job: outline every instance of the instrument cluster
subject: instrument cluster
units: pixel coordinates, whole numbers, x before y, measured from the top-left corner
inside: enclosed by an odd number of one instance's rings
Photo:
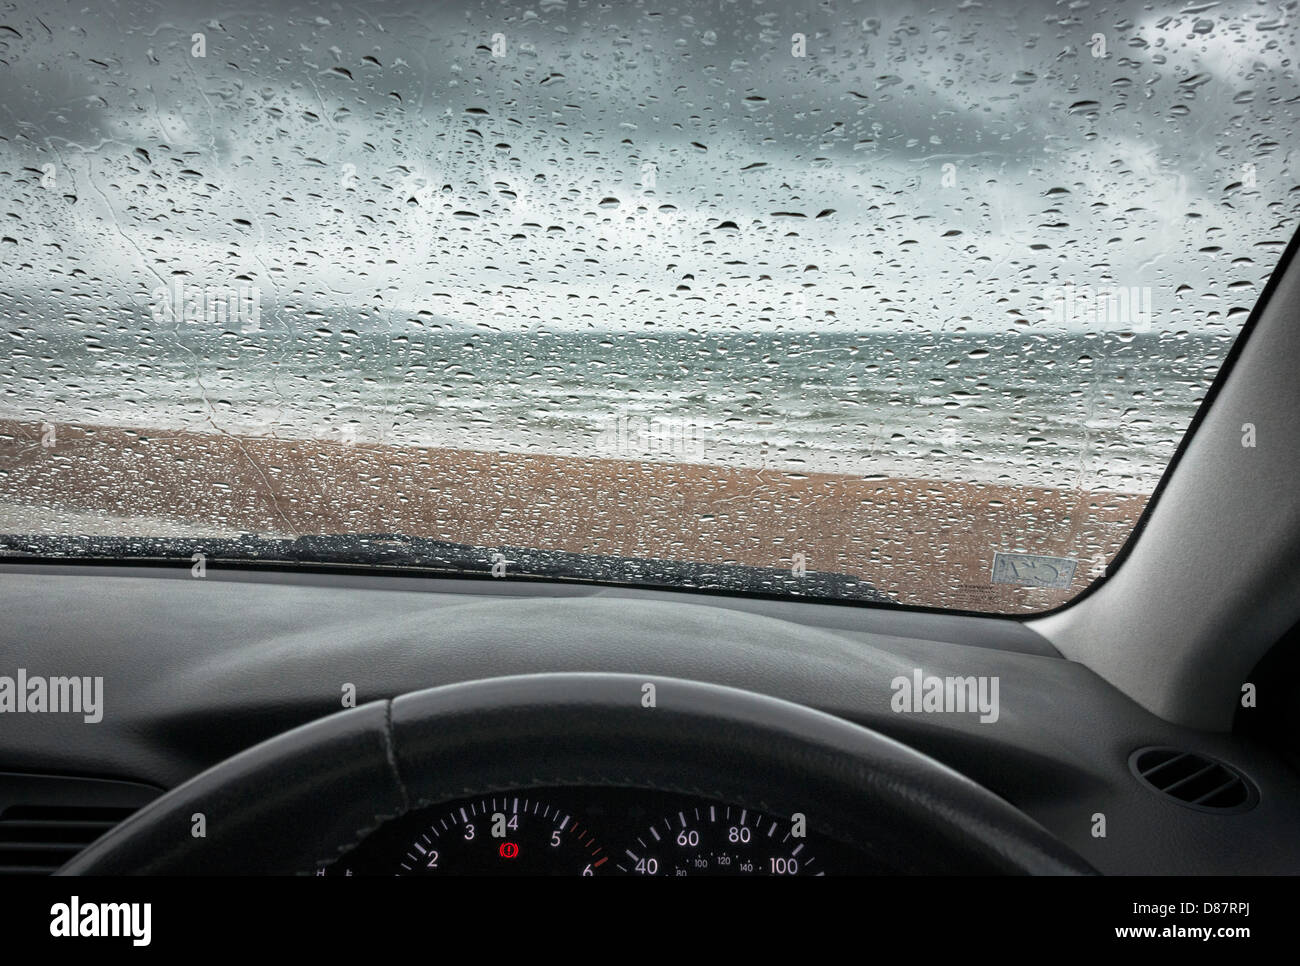
[[[662,877],[693,875],[748,875],[806,876],[880,873],[863,853],[815,831],[804,814],[780,815],[700,797],[666,792],[606,787],[513,790],[454,801],[413,811],[386,824],[318,874],[337,875],[620,875]]]

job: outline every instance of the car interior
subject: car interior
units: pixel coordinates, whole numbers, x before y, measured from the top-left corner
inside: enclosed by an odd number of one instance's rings
[[[888,568],[817,566],[802,585],[784,556],[743,553],[743,534],[708,558],[685,538],[646,545],[660,503],[640,503],[637,472],[597,461],[591,476],[563,477],[556,497],[576,501],[613,476],[637,540],[615,546],[615,528],[569,539],[569,516],[541,514],[533,536],[497,539],[454,527],[375,482],[397,455],[335,477],[370,521],[347,530],[311,524],[312,496],[286,508],[294,524],[264,540],[232,510],[230,527],[193,536],[150,516],[129,531],[41,522],[55,484],[88,495],[69,510],[117,521],[154,491],[209,488],[225,501],[230,478],[139,455],[171,442],[123,417],[123,462],[98,472],[77,450],[90,417],[55,419],[62,444],[41,450],[38,405],[18,406],[38,382],[75,397],[81,375],[20,369],[41,356],[24,326],[9,347],[0,458],[0,876],[733,875],[1297,875],[1300,858],[1300,280],[1294,210],[1274,211],[1290,244],[1256,253],[1267,280],[1206,383],[1188,390],[1197,404],[1139,514],[1092,571],[1082,555],[976,534],[970,573],[986,574],[995,552],[1027,549],[1052,576],[1005,607],[891,588]],[[691,49],[723,60],[639,103],[609,129],[631,145],[662,110],[710,163],[726,148],[706,109],[728,72],[752,69],[718,21],[720,35]],[[510,70],[518,22],[502,20],[502,37],[474,24],[455,110],[483,103],[492,84],[519,98],[559,96],[582,106],[581,62],[539,46],[523,59],[527,80],[476,81],[474,71]],[[300,92],[307,118],[274,115],[283,131],[343,129],[371,104],[332,96],[330,86],[402,66],[375,46],[328,54],[324,39]],[[484,146],[537,124],[538,152],[600,153],[604,115],[522,109],[497,131],[490,106],[458,118]],[[192,191],[228,184],[206,167],[204,137],[183,153],[131,132],[140,184],[153,164]],[[884,61],[842,97],[862,157],[888,138],[868,125],[895,69]],[[140,195],[114,211],[122,227],[143,207],[166,242],[138,273],[141,292],[168,258],[186,256],[159,203]],[[166,72],[184,86],[193,69],[249,72],[248,104],[272,69],[250,48]],[[383,153],[391,112],[414,111],[414,96],[390,76],[378,82],[368,144]],[[482,225],[447,188],[446,251],[475,254]],[[786,261],[813,279],[798,233],[823,229],[800,215],[758,241],[792,246]],[[964,546],[962,517],[931,490],[935,547]],[[715,263],[668,253],[672,289],[702,285]],[[1049,95],[1068,124],[1097,115],[1084,89]],[[15,19],[5,55],[21,68],[41,27]],[[734,183],[767,176],[741,163],[778,150],[758,133],[736,157]],[[839,517],[825,537],[897,560]],[[807,120],[826,158],[837,150],[833,113]],[[247,462],[274,481],[299,442]],[[539,244],[570,244],[575,228],[537,219]],[[737,246],[748,222],[684,232]],[[449,519],[499,495],[479,481]],[[675,72],[650,55],[615,78]],[[216,422],[210,454],[246,439]],[[273,271],[262,302],[297,297]],[[736,521],[713,505],[695,515],[722,530]],[[326,314],[297,320],[300,331],[338,327]],[[76,205],[95,204],[95,177],[78,184]],[[596,263],[612,250],[593,243],[571,259]],[[797,460],[785,466],[790,487],[811,486]],[[755,93],[736,115],[776,109]],[[542,3],[541,19],[589,14]],[[1045,206],[1065,202],[1045,182],[1034,189]],[[77,288],[76,272],[61,276],[50,299]],[[714,224],[728,201],[722,189],[708,196]],[[1203,271],[1226,283],[1237,269],[1218,262]],[[16,283],[3,304],[25,321]],[[889,13],[864,38],[884,45]],[[946,566],[917,551],[915,573]],[[40,160],[11,167],[37,183]],[[314,263],[307,243],[283,264]],[[1005,82],[1008,89],[1037,90],[1034,77]],[[590,225],[620,202],[592,204]],[[656,168],[666,199],[673,165]],[[622,291],[614,268],[595,283]],[[665,580],[655,560],[684,566]],[[222,215],[233,237],[253,230]],[[1055,584],[1064,557],[1081,563]],[[735,290],[763,284],[757,268]],[[226,388],[206,369],[215,400]]]

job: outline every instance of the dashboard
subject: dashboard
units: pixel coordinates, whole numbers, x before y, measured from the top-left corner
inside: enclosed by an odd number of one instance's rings
[[[806,876],[883,873],[887,871],[858,850],[810,829],[804,814],[778,815],[703,797],[637,789],[602,787],[525,788],[425,807],[386,823],[321,873],[328,875],[515,875],[632,876],[745,875]]]
[[[773,768],[772,705],[766,702],[734,730],[719,730],[717,695],[696,702],[664,676],[753,692],[866,728],[962,774],[1036,822],[1104,874],[1287,873],[1300,862],[1299,785],[1294,769],[1263,745],[1234,734],[1195,731],[1155,717],[1081,664],[1063,659],[1026,623],[962,616],[585,586],[299,573],[231,574],[210,570],[206,581],[163,569],[4,565],[3,600],[9,634],[0,651],[11,670],[40,653],[45,668],[79,668],[104,677],[108,713],[93,727],[74,715],[8,715],[0,734],[0,766],[11,773],[79,780],[77,796],[25,786],[24,807],[104,806],[122,823],[116,847],[87,850],[70,872],[213,875],[402,872],[366,864],[390,834],[399,847],[417,841],[417,810],[450,812],[450,806],[527,788],[545,808],[564,808],[611,858],[592,874],[622,874],[616,860],[679,810],[654,793],[619,793],[624,788],[656,789],[756,807],[763,816],[807,813],[809,868],[834,876],[862,852],[890,870],[952,872],[957,841],[925,834],[915,798],[882,801],[876,766],[839,799],[809,781],[807,752],[831,769],[849,762],[843,746],[820,753],[832,722],[803,715],[805,740]],[[1136,748],[1175,747],[1224,761],[1247,776],[1259,792],[1255,807],[1226,816],[1169,801],[1137,778],[1128,763]],[[1003,704],[996,724],[971,714],[897,714],[891,682],[918,667],[935,676],[997,677]],[[290,759],[245,758],[248,819],[233,815],[210,770],[284,733],[330,722],[336,749],[320,758],[355,794],[308,782],[321,748]],[[409,692],[513,676],[595,673],[633,676],[604,695],[567,682],[528,712],[505,714],[501,692],[474,689],[426,703]],[[218,791],[220,834],[179,839],[152,824],[162,817],[187,830],[195,813],[212,815]],[[127,799],[83,790],[87,779],[127,781],[150,790]],[[656,851],[656,875],[676,874],[677,852]],[[660,680],[657,710],[642,707],[645,681]],[[354,686],[360,708],[340,710],[340,687]],[[445,874],[470,866],[445,847]],[[181,792],[165,812],[145,801]],[[1094,834],[1097,813],[1106,815],[1106,838]],[[966,866],[979,873],[988,856],[973,856]],[[523,836],[518,864],[534,860]],[[701,827],[701,849],[711,851],[710,828]]]

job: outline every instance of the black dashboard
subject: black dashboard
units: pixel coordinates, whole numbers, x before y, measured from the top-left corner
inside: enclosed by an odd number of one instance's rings
[[[1027,626],[1012,621],[716,596],[593,587],[312,574],[211,572],[205,581],[165,568],[8,566],[3,584],[8,639],[0,648],[11,668],[75,667],[103,678],[107,716],[96,725],[72,716],[13,715],[0,734],[0,767],[18,773],[128,782],[170,790],[234,754],[287,730],[341,712],[340,694],[354,691],[359,703],[400,696],[413,690],[505,675],[589,671],[665,675],[735,687],[791,701],[873,729],[963,773],[1031,817],[1106,874],[1285,873],[1300,864],[1300,834],[1293,820],[1300,782],[1278,757],[1236,735],[1193,731],[1154,717],[1079,663],[1065,660]],[[1133,776],[1128,760],[1137,748],[1154,745],[1183,748],[1231,763],[1259,789],[1258,803],[1248,811],[1218,816],[1163,800]],[[891,681],[918,668],[935,675],[997,676],[1001,684],[1002,716],[990,725],[971,715],[899,714],[892,707]],[[517,788],[606,785],[666,788],[759,807],[747,788],[673,782],[667,765],[655,784],[621,774],[597,783],[582,768],[561,776],[537,774],[536,761],[491,785],[480,783],[415,797],[412,807]],[[604,823],[595,802],[575,795],[546,800],[584,820],[607,852],[627,847],[628,834],[674,813],[647,804],[643,815],[607,803]],[[844,841],[843,828],[820,821],[819,803],[804,796],[779,804],[783,815],[810,814],[808,850],[826,867],[848,853],[812,843],[820,832]],[[332,848],[292,867],[309,875],[341,856]],[[366,814],[352,827],[380,836],[380,824]],[[1106,838],[1094,834],[1097,813],[1106,814]],[[387,818],[410,811],[393,805]],[[284,834],[304,835],[301,823]]]

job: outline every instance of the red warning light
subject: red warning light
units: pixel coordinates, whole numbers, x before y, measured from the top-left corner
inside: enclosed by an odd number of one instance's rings
[[[502,858],[509,859],[513,859],[517,857],[519,853],[519,848],[517,844],[512,842],[503,842],[499,847],[499,854]]]

